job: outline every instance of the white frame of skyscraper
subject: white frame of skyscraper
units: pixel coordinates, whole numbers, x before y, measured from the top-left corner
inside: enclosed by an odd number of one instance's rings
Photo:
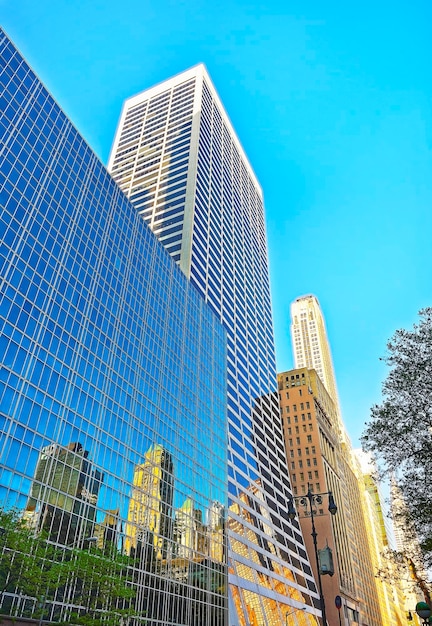
[[[228,432],[228,525],[230,604],[229,626],[255,624],[268,626],[283,623],[287,611],[309,605],[306,615],[312,620],[319,614],[317,593],[298,523],[288,521],[287,504],[291,494],[287,471],[278,402],[265,225],[262,191],[206,70],[201,64],[129,99],[124,104],[108,167],[115,179],[174,259],[222,322],[227,332]]]

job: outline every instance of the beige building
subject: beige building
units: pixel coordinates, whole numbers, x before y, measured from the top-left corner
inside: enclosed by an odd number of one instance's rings
[[[317,574],[313,543],[311,535],[311,521],[298,500],[310,489],[314,494],[332,492],[339,511],[334,517],[328,511],[328,496],[324,494],[322,505],[316,506],[315,519],[319,551],[328,546],[332,551],[335,568],[334,576],[322,575],[322,581],[328,624],[339,624],[339,615],[335,605],[335,597],[339,594],[342,598],[341,622],[347,624],[360,621],[361,616],[365,616],[362,588],[359,582],[362,578],[353,548],[359,535],[364,536],[366,532],[359,532],[359,523],[349,506],[352,495],[351,491],[356,482],[344,459],[343,447],[340,441],[337,411],[333,401],[315,370],[301,368],[278,374],[278,382],[283,428],[287,453],[288,467],[297,509],[308,555],[316,578]],[[373,586],[369,589],[370,601],[377,605]],[[361,623],[379,625],[378,621],[362,619]]]
[[[376,577],[385,537],[383,516],[378,514],[377,493],[370,477],[366,478],[354,453],[342,419],[332,359],[324,318],[317,298],[311,294],[296,299],[291,305],[293,349],[296,369],[279,375],[279,390],[289,469],[294,491],[299,496],[305,493],[309,481],[315,491],[332,491],[339,510],[336,516],[330,517],[323,506],[323,520],[317,528],[319,542],[332,535],[336,569],[334,579],[324,576],[324,592],[329,623],[333,624],[334,615],[327,608],[332,606],[335,593],[343,598],[343,618],[346,624],[353,622],[370,626],[398,624],[401,618],[400,590],[391,590]],[[302,527],[307,541],[308,532],[303,520]],[[313,552],[308,554],[313,563]]]
[[[358,460],[363,484],[363,492],[361,496],[366,524],[370,550],[374,571],[382,572],[382,576],[375,578],[381,615],[383,624],[394,625],[406,623],[405,606],[405,599],[402,585],[395,568],[393,573],[391,570],[392,564],[386,556],[386,552],[390,546],[389,537],[378,484],[375,476],[376,470],[369,455],[360,450],[355,450],[355,455]],[[399,584],[394,584],[396,579]]]
[[[317,297],[310,294],[297,298],[291,305],[291,330],[295,369],[304,368],[314,369],[323,383],[333,401],[338,418],[341,423],[341,413],[331,352],[326,329],[325,321]]]

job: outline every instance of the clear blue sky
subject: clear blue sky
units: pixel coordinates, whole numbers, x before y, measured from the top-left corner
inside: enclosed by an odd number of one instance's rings
[[[104,163],[107,161],[123,99],[199,62],[205,63],[263,188],[266,204],[278,370],[292,368],[289,322],[289,303],[300,294],[313,293],[319,298],[326,318],[346,426],[355,445],[369,415],[369,407],[380,399],[380,387],[386,371],[379,358],[395,328],[412,326],[420,308],[432,304],[432,79],[432,4],[430,0],[349,2],[316,0],[283,2],[199,2],[192,0],[67,1],[0,0],[4,28]]]

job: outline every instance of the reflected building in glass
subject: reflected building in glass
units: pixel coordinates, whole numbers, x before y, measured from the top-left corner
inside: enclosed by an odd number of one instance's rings
[[[139,550],[139,545],[146,545],[153,551],[155,558],[161,558],[166,555],[172,534],[171,530],[172,526],[173,485],[174,479],[172,455],[165,450],[161,445],[154,445],[146,453],[144,463],[137,466],[134,473],[132,494],[129,505],[125,535],[125,547],[127,554]]]
[[[298,524],[288,519],[287,504],[291,497],[278,402],[263,199],[261,188],[204,66],[200,65],[128,99],[124,104],[108,167],[114,178],[172,257],[225,327],[227,336],[228,476],[228,509],[227,528],[229,559],[230,602],[229,625],[280,626],[288,612],[296,616],[295,608],[307,607],[301,618],[312,623],[319,612],[319,604],[313,577]]]
[[[220,516],[224,521],[227,502],[226,386],[226,333],[221,323],[185,277],[7,37],[0,30],[2,118],[0,249],[0,498],[3,509],[17,509],[37,535],[45,535],[67,560],[72,549],[117,551],[128,563],[136,595],[136,610],[149,626],[202,624],[220,626],[227,623],[226,576],[227,569],[222,520],[216,524],[215,503],[220,503]],[[74,604],[74,586],[44,597],[44,621],[70,623],[68,611],[79,610]],[[1,598],[0,613],[23,617],[37,617],[38,603],[10,586]],[[177,558],[184,545],[176,545],[176,511],[182,509],[185,526],[201,518],[203,540],[195,542],[194,550]],[[181,508],[189,498],[194,509]]]

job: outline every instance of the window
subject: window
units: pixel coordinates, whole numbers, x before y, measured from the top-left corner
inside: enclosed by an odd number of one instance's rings
[[[286,392],[286,399],[289,399],[289,392]]]
[[[306,409],[309,409],[310,408],[310,404],[308,400],[306,403]]]
[[[296,414],[294,417],[294,422],[297,423],[298,423],[298,417]]]
[[[297,487],[295,486],[294,485],[293,490],[294,495],[297,495]]]
[[[286,408],[286,413],[290,413],[290,408],[288,405]]]
[[[302,471],[300,474],[300,481],[304,481],[304,474]]]
[[[308,471],[308,479],[311,480],[312,480],[312,472],[310,471]]]
[[[305,415],[306,414],[302,413],[301,416],[303,422],[304,422],[306,418],[305,419]]]
[[[300,457],[302,455],[302,451],[299,447],[299,449],[297,449],[297,455]]]
[[[308,420],[311,420],[311,413],[308,413],[307,416]]]
[[[303,486],[302,484],[301,489],[302,494],[305,494],[306,492],[306,488],[304,484]]]
[[[296,437],[296,444],[299,445],[300,445],[300,438],[298,437]]]
[[[302,468],[303,466],[303,461],[301,460],[299,460],[298,463],[299,468]]]
[[[313,431],[313,425],[311,424],[309,424],[309,431]]]
[[[291,469],[295,469],[295,463],[293,460],[291,463]]]
[[[293,411],[297,411],[297,405],[295,404],[293,404]]]
[[[302,391],[300,388],[299,393],[299,395],[302,396]]]
[[[316,489],[319,493],[320,489],[320,484],[318,481],[316,484]]]
[[[312,442],[312,435],[308,435],[307,437],[307,441],[310,442]]]
[[[305,423],[303,426],[303,432],[306,432],[307,429]]]
[[[292,474],[292,482],[296,482],[296,474]]]
[[[290,432],[292,431],[291,427],[288,427],[287,430],[288,435],[289,435],[293,434]]]
[[[289,416],[286,420],[286,421],[289,425],[291,422],[291,420]]]
[[[303,401],[300,405],[300,410],[304,410],[304,404]]]
[[[319,477],[319,473],[316,469],[314,472],[315,478],[318,478]]]
[[[308,459],[307,459],[306,463],[307,461],[307,466],[310,467],[311,465],[311,461],[312,460]]]
[[[294,451],[292,450],[290,450],[290,457],[294,457]]]
[[[295,426],[295,433],[298,434],[299,432],[299,427],[297,426]]]
[[[291,448],[293,446],[293,442],[292,438],[289,438],[288,443],[288,444]]]
[[[310,451],[309,452],[309,447],[306,447],[305,450],[306,455],[309,455]]]
[[[312,454],[315,454],[316,453],[316,449],[315,446],[312,446],[311,449]]]
[[[316,466],[317,466],[317,459],[315,458],[313,458],[313,465]]]

